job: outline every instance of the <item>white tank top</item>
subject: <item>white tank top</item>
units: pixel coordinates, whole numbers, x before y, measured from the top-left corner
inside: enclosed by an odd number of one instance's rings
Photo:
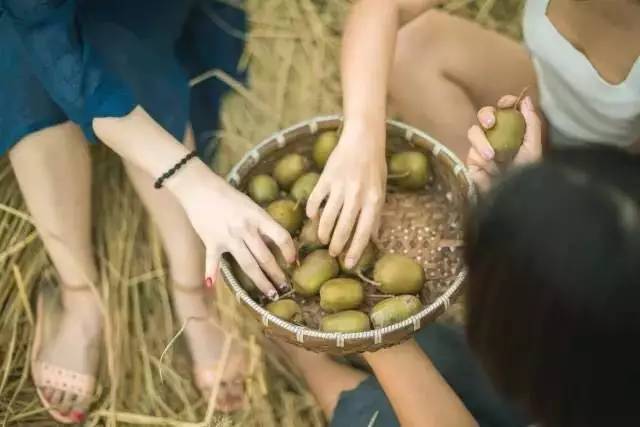
[[[555,27],[547,17],[547,8],[550,0],[527,0],[523,26],[525,43],[530,51],[537,76],[542,110],[553,128],[570,139],[586,142],[597,142],[627,147],[640,139],[640,56],[635,63],[624,82],[617,84],[610,84],[602,78],[584,54],[577,50]]]

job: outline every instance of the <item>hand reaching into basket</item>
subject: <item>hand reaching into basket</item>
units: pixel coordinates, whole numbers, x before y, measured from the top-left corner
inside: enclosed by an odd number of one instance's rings
[[[490,187],[493,179],[500,174],[505,164],[522,165],[538,161],[542,156],[542,134],[541,121],[529,96],[525,97],[522,102],[518,102],[518,97],[511,95],[507,95],[498,100],[498,109],[504,111],[517,108],[524,119],[524,135],[522,139],[522,144],[512,157],[501,159],[499,149],[494,149],[490,143],[486,132],[490,129],[497,131],[496,115],[497,109],[491,106],[484,107],[479,110],[477,116],[481,126],[477,125],[472,126],[468,132],[468,138],[471,144],[466,161],[472,178],[481,191],[485,191]],[[509,133],[514,129],[504,129]]]
[[[319,180],[309,198],[306,208],[307,217],[314,218],[320,215],[318,235],[321,242],[329,245],[329,251],[332,256],[337,256],[346,249],[346,265],[349,269],[356,264],[372,236],[378,223],[379,215],[384,203],[387,169],[385,157],[385,128],[383,122],[379,129],[346,124],[337,145],[329,157]],[[327,201],[321,213],[320,209],[323,201]],[[352,235],[351,243],[347,249],[347,244]]]
[[[280,290],[285,290],[289,287],[286,277],[266,243],[271,241],[280,251],[287,262],[294,263],[296,256],[295,246],[289,233],[248,197],[235,189],[213,173],[202,162],[195,162],[177,175],[169,185],[175,188],[181,187],[176,193],[180,195],[183,206],[194,228],[205,244],[206,252],[206,283],[209,288],[215,283],[221,255],[225,253],[230,253],[243,270],[263,293],[273,300],[278,299],[278,293],[271,283],[276,284]]]

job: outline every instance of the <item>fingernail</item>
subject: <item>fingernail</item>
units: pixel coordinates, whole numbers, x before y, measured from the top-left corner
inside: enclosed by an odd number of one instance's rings
[[[73,410],[69,415],[69,417],[75,422],[79,423],[84,421],[86,417],[86,414],[83,412]]]
[[[345,260],[345,266],[349,269],[353,268],[355,266],[356,260],[352,257],[347,257]]]
[[[278,291],[272,290],[268,292],[268,298],[273,301],[277,301],[279,298],[279,296],[277,292]]]
[[[489,148],[487,146],[482,152],[482,154],[486,161],[487,160],[492,160],[494,155],[493,151]]]
[[[523,102],[526,109],[530,111],[533,111],[533,106],[532,101],[530,97],[531,96],[527,96],[524,100],[524,102]]]
[[[205,280],[205,286],[208,288],[212,288],[213,286],[213,280],[209,277],[208,276]]]
[[[285,292],[290,290],[290,284],[287,282],[282,282],[284,283],[280,283],[278,286],[281,291]]]
[[[495,119],[493,115],[486,117],[483,121],[483,125],[486,127],[490,127],[494,125]]]

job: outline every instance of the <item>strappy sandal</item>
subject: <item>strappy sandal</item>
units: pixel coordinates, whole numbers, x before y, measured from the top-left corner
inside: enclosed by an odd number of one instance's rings
[[[228,408],[234,404],[225,401],[225,397],[236,392],[241,396],[238,398],[244,400],[245,386],[246,377],[233,379],[232,381],[220,380],[218,374],[221,361],[205,366],[196,366],[194,361],[192,372],[194,384],[205,399],[209,399],[209,394],[219,381],[220,382],[216,409],[222,412],[232,412],[236,409]],[[198,288],[184,287],[173,283],[174,291],[185,293],[190,293],[203,292]],[[219,328],[212,317],[204,317],[198,318],[192,317],[188,322],[205,322],[210,323],[212,327]],[[236,360],[231,360],[226,363],[243,363]],[[242,367],[238,367],[239,372]],[[229,365],[225,368],[229,369]]]
[[[53,335],[52,327],[57,326],[62,309],[57,291],[51,285],[45,285],[39,293],[37,301],[37,315],[34,339],[31,355],[31,373],[38,396],[43,406],[54,419],[60,423],[67,424],[75,424],[83,421],[83,416],[75,414],[73,410],[68,413],[62,413],[52,405],[42,391],[46,387],[51,388],[66,394],[70,393],[76,396],[73,402],[75,404],[89,402],[92,398],[97,378],[93,375],[83,374],[45,362],[39,360],[39,356],[46,339]],[[80,288],[72,288],[79,290],[86,290],[88,286]]]

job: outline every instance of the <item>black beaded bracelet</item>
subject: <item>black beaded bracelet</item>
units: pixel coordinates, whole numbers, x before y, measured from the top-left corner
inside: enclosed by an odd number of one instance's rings
[[[197,151],[192,151],[183,158],[171,168],[160,176],[155,182],[154,185],[155,188],[158,189],[162,188],[164,182],[173,175],[189,161],[197,155]]]

